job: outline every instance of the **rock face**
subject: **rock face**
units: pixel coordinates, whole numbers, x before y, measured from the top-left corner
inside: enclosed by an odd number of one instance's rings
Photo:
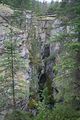
[[[56,59],[56,55],[54,54],[58,54],[59,50],[59,43],[55,43],[55,44],[50,43],[50,41],[54,35],[58,33],[59,31],[56,27],[57,24],[59,24],[59,21],[57,20],[55,20],[55,16],[46,16],[36,17],[35,14],[30,11],[27,11],[22,14],[25,16],[26,22],[25,20],[26,24],[25,29],[23,31],[19,29],[15,29],[16,32],[15,33],[13,37],[13,40],[15,40],[17,39],[19,44],[18,45],[18,49],[22,58],[26,61],[26,63],[27,69],[22,72],[24,72],[25,80],[27,80],[29,85],[31,81],[29,80],[33,79],[31,77],[33,69],[35,72],[35,74],[39,74],[37,76],[37,80],[38,80],[36,85],[35,88],[35,90],[38,84],[39,88],[40,99],[42,102],[42,90],[43,92],[45,85],[48,89],[51,88],[49,92],[50,98],[51,99],[53,95],[53,93],[54,95],[53,90],[54,92],[52,84],[54,81],[55,74],[54,70],[54,66]],[[31,62],[29,58],[30,58],[31,43],[30,43],[33,37],[37,40],[39,49],[39,54],[36,56],[39,56],[41,61],[40,66],[40,68],[35,67],[35,69],[34,69],[33,65],[29,63]],[[8,38],[9,33],[2,33],[0,36],[0,55],[4,47],[2,47],[3,43],[3,39],[4,41],[7,37]],[[53,100],[51,100],[47,103],[49,103],[53,104],[54,100],[54,97]],[[32,26],[34,29],[34,36],[33,34],[31,28],[32,30]],[[51,86],[48,86],[48,82],[49,84]],[[28,93],[29,91],[29,86],[28,88]],[[6,32],[6,27],[5,30]]]

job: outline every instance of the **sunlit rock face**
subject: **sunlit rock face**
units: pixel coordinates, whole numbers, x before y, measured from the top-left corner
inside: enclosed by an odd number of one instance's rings
[[[29,51],[24,42],[20,44],[19,47],[20,54],[23,59],[29,59]]]

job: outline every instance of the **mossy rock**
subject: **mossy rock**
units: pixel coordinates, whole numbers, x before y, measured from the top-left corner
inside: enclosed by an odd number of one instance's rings
[[[38,105],[36,100],[35,99],[31,99],[28,104],[28,108],[32,109],[37,108],[37,104]]]
[[[7,113],[5,116],[4,120],[33,120],[33,119],[28,113],[24,111],[17,110],[10,113]]]

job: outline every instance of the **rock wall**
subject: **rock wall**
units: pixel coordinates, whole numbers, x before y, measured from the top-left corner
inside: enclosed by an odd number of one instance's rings
[[[15,32],[15,33],[13,37],[13,40],[18,40],[18,48],[21,56],[26,62],[27,69],[26,69],[23,71],[25,80],[27,80],[29,85],[29,83],[32,78],[31,79],[32,71],[32,66],[30,64],[30,57],[31,41],[33,36],[32,35],[32,29],[34,28],[35,33],[34,34],[36,40],[37,38],[39,49],[39,54],[41,61],[41,67],[40,71],[36,70],[36,74],[38,74],[37,77],[37,81],[38,79],[35,89],[36,89],[38,83],[39,89],[43,90],[46,83],[47,83],[48,79],[49,78],[51,82],[54,82],[55,73],[54,70],[54,66],[56,59],[56,55],[58,54],[59,50],[59,43],[52,44],[50,41],[51,41],[52,37],[60,32],[61,31],[57,28],[57,24],[59,24],[59,22],[60,21],[56,20],[56,16],[42,16],[36,17],[35,14],[30,11],[27,11],[22,14],[25,16],[26,24],[25,29],[23,31],[19,29],[20,30],[16,29]],[[9,33],[5,33],[0,35],[0,55],[2,54],[4,49],[3,42],[7,38],[9,37]],[[52,83],[50,84],[52,89],[51,96],[51,98],[54,93],[53,92],[54,86],[52,86]],[[28,88],[28,93],[29,91],[29,87]],[[6,32],[6,27],[5,30]],[[13,29],[14,31],[14,28]],[[41,93],[40,94],[41,96]]]

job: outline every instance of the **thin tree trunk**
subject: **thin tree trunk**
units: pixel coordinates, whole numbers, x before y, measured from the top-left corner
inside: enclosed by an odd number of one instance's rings
[[[11,39],[11,71],[12,83],[12,88],[13,100],[13,107],[14,111],[16,107],[15,94],[15,87],[14,74],[14,60],[13,53],[14,55],[13,50],[13,44]]]

